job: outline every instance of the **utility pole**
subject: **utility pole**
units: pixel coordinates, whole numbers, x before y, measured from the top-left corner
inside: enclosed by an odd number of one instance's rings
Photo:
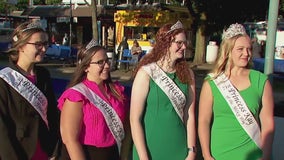
[[[72,40],[72,19],[73,21],[72,12],[72,0],[70,0],[70,22],[69,20],[70,23],[69,28],[70,26],[69,31],[69,39],[70,53],[71,54]]]
[[[277,26],[278,10],[279,4],[279,0],[271,0],[269,6],[268,22],[267,39],[265,53],[265,60],[264,69],[264,73],[269,76],[269,79],[273,82],[272,76],[273,72],[274,60],[275,46],[276,32]]]

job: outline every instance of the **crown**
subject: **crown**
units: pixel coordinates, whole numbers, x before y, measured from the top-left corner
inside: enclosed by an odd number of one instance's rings
[[[175,24],[171,26],[170,30],[165,33],[167,34],[177,29],[179,29],[183,28],[183,27],[182,23],[178,20]]]
[[[225,39],[229,39],[237,35],[245,35],[247,34],[245,29],[243,25],[236,23],[235,24],[231,24],[228,29],[223,31],[222,39],[224,40]]]
[[[38,28],[43,29],[41,23],[38,21],[34,22],[32,22],[27,25],[25,29],[21,30],[24,32],[31,29]]]
[[[85,52],[91,48],[95,46],[98,46],[99,45],[97,41],[98,40],[93,39],[86,45],[85,50],[86,48]]]

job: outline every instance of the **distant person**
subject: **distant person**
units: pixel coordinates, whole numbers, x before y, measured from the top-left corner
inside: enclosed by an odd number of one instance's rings
[[[253,55],[252,53],[252,58],[261,58],[262,57],[261,54],[261,50],[262,50],[261,46],[258,42],[257,38],[255,37],[251,39],[252,43],[252,51]]]
[[[133,46],[131,47],[132,61],[134,64],[137,64],[139,59],[140,54],[142,53],[142,49],[137,40],[134,40],[133,42]]]
[[[67,46],[69,45],[69,38],[67,33],[65,33],[63,38],[62,45]]]
[[[266,41],[262,40],[260,41],[261,51],[261,58],[264,58],[265,56],[266,45]]]
[[[117,59],[115,60],[123,60],[124,59],[123,56],[123,52],[125,49],[129,49],[129,45],[127,41],[127,37],[123,37],[123,38],[119,45],[117,49],[117,53],[115,58]],[[120,65],[120,61],[118,64],[118,67],[120,67],[121,63]]]
[[[196,137],[195,114],[195,83],[193,71],[189,67],[183,55],[186,48],[186,31],[179,20],[176,24],[166,24],[159,29],[156,36],[156,44],[153,49],[152,53],[146,55],[142,58],[134,72],[135,76],[132,89],[130,113],[130,119],[132,135],[134,144],[133,149],[133,160],[194,160],[196,155]]]
[[[129,152],[131,139],[130,135],[129,120],[129,104],[123,86],[117,82],[113,83],[110,74],[110,62],[106,53],[106,49],[101,46],[93,39],[89,44],[79,50],[78,55],[78,64],[77,69],[70,82],[67,89],[60,97],[58,101],[58,106],[61,111],[60,125],[62,140],[64,144],[61,153],[61,160],[112,160],[127,159]]]
[[[46,33],[38,22],[25,22],[18,26],[14,31],[12,37],[12,48],[8,51],[9,55],[9,66],[0,71],[0,129],[0,159],[5,160],[47,160],[55,156],[54,152],[56,144],[59,139],[59,112],[56,106],[56,101],[53,89],[52,82],[49,71],[42,66],[36,65],[43,59],[48,47],[48,34]]]
[[[256,70],[250,69],[252,58],[251,45],[251,41],[244,27],[240,24],[231,24],[223,33],[222,40],[220,47],[220,53],[215,66],[210,74],[206,77],[201,90],[199,104],[198,129],[203,158],[207,160],[271,160],[272,148],[274,132],[274,107],[272,87],[266,75]]]
[[[129,49],[129,45],[127,41],[127,39],[128,38],[124,37],[123,38],[119,45],[117,49],[117,53],[120,54],[122,54],[124,49]]]

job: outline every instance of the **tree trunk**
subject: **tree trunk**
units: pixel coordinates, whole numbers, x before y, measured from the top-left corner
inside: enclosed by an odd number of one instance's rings
[[[205,33],[204,35],[205,28],[205,24],[203,23],[206,19],[206,18],[205,14],[201,14],[201,19],[200,17],[201,22],[199,26],[198,27],[196,34],[196,38],[195,53],[193,63],[195,65],[203,64],[205,61],[205,45],[206,47],[205,40]]]
[[[92,0],[91,7],[92,5],[92,25],[93,35],[93,39],[98,40],[96,41],[100,41],[98,39],[98,33],[97,18],[97,9],[96,0]]]
[[[202,27],[199,27],[196,34],[196,43],[195,54],[193,63],[196,65],[197,65],[201,64],[205,62],[205,37],[202,30]]]

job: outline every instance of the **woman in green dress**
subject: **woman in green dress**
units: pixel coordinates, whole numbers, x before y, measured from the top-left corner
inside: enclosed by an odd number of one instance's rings
[[[196,143],[195,110],[195,85],[193,72],[190,70],[184,57],[184,53],[187,46],[186,32],[180,21],[174,24],[167,24],[160,28],[156,36],[156,43],[151,53],[147,54],[139,63],[134,73],[135,77],[132,89],[130,116],[131,130],[134,143],[133,150],[133,160],[185,160],[183,159],[191,160],[195,159],[196,153],[195,147]]]
[[[199,105],[198,130],[203,156],[205,160],[260,160],[258,159],[267,160],[271,159],[271,154],[274,130],[274,124],[273,111],[274,105],[271,85],[266,76],[261,72],[250,69],[250,63],[252,59],[252,50],[251,41],[244,28],[241,24],[232,24],[228,29],[224,31],[218,59],[215,66],[212,71],[206,79],[201,90]]]

